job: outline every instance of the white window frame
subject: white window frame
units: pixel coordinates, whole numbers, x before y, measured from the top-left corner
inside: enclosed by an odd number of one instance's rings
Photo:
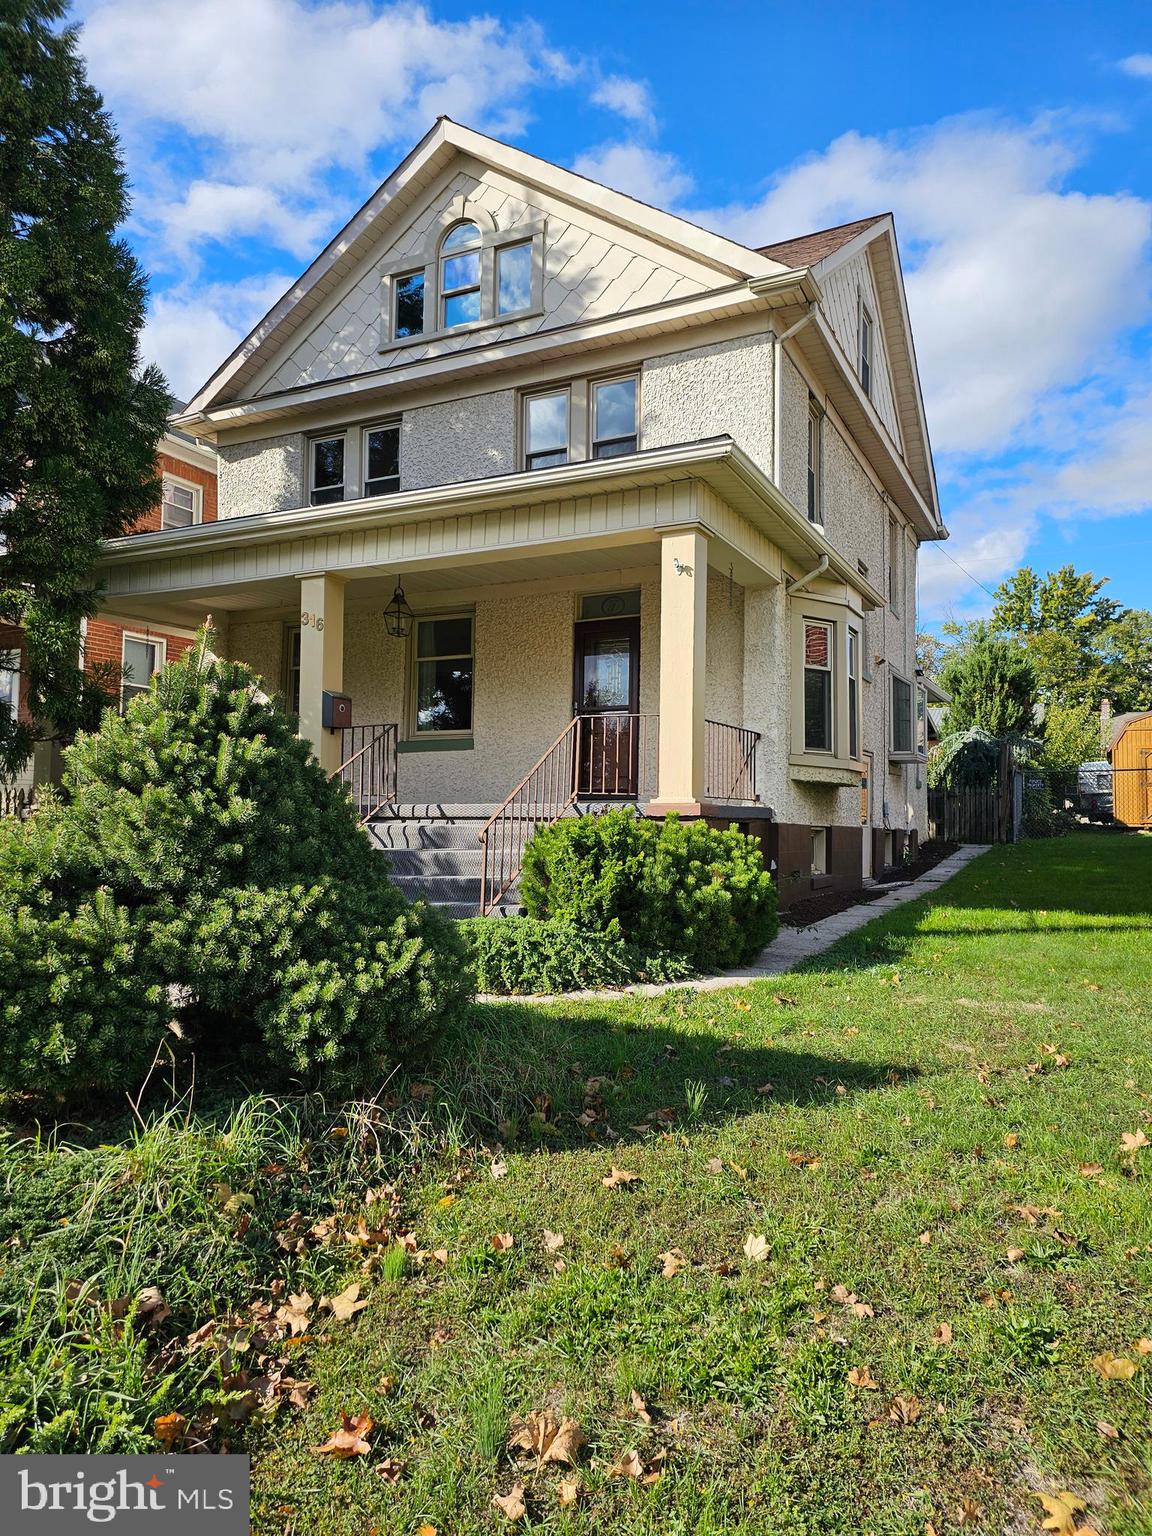
[[[122,631],[121,656],[120,711],[122,714],[131,699],[148,690],[151,680],[166,665],[166,638],[142,632],[126,631]],[[126,666],[126,646],[129,641],[152,646],[154,650],[154,665],[149,677],[149,685],[129,684],[123,673]]]
[[[421,612],[415,615],[411,626],[409,666],[409,697],[407,741],[424,742],[472,740],[474,732],[477,689],[476,634],[475,612],[469,608],[429,612]],[[445,730],[419,728],[418,716],[419,704],[419,666],[421,661],[461,659],[467,654],[472,666],[471,718],[468,727]],[[471,649],[469,653],[444,652],[428,657],[419,657],[419,630],[422,623],[467,619],[470,626]]]
[[[370,423],[360,429],[359,440],[360,459],[358,466],[353,466],[356,478],[354,483],[360,483],[361,496],[365,499],[376,499],[380,497],[396,494],[401,489],[403,472],[403,438],[402,421],[397,417]],[[397,435],[397,462],[396,485],[388,490],[372,491],[368,490],[369,476],[369,449],[368,438],[371,433],[393,429]],[[345,489],[348,484],[348,446],[346,442],[345,451]]]
[[[533,399],[567,392],[568,398],[568,445],[565,463],[569,465],[594,458],[597,443],[621,440],[594,438],[595,391],[598,386],[629,380],[635,380],[636,414],[636,452],[642,451],[642,371],[638,368],[629,368],[606,373],[558,380],[549,385],[536,386],[523,392],[519,414],[520,439],[518,461],[523,471],[530,470],[528,446],[528,402]]]
[[[543,314],[544,264],[546,220],[542,217],[529,218],[508,229],[498,229],[494,216],[484,207],[458,194],[442,212],[422,247],[382,269],[382,286],[380,353],[427,344],[525,320]],[[469,249],[480,251],[479,294],[479,319],[450,326],[443,325],[443,300],[450,295],[441,290],[443,242],[455,227],[463,223],[474,223],[480,232],[479,244],[446,255],[460,254]],[[501,250],[527,244],[531,249],[530,304],[518,310],[499,312],[497,256]],[[421,332],[401,337],[396,333],[396,291],[400,279],[424,273],[424,327]]]
[[[805,769],[832,770],[844,776],[831,782],[850,783],[864,771],[863,743],[864,721],[860,676],[857,680],[857,757],[851,756],[851,690],[849,686],[850,633],[856,636],[858,670],[864,633],[864,613],[851,599],[800,592],[789,598],[790,651],[790,736],[789,763],[801,779]],[[832,749],[806,748],[805,687],[805,625],[818,622],[832,627]]]
[[[891,723],[889,749],[890,758],[894,760],[911,761],[917,757],[916,746],[916,708],[915,687],[914,680],[893,668],[890,680],[890,701]],[[897,742],[897,717],[896,694],[898,684],[908,689],[908,744],[905,748]]]
[[[861,293],[859,300],[858,335],[858,375],[863,392],[872,399],[872,383],[875,372],[875,319]]]
[[[178,529],[199,524],[203,518],[203,488],[195,482],[165,471],[162,476],[162,491],[160,524],[161,530]],[[190,492],[192,497],[191,520],[190,524],[178,523],[170,523],[165,520],[165,511],[168,504],[168,491],[169,485]]]
[[[313,433],[308,439],[308,483],[309,505],[337,505],[349,499],[348,494],[350,485],[349,472],[349,436],[345,428],[331,431]],[[327,498],[321,501],[316,501],[317,488],[315,483],[316,449],[320,443],[339,441],[343,444],[343,478],[339,487],[340,495]],[[325,492],[337,489],[337,487],[323,487]]]
[[[826,876],[828,872],[828,828],[812,826],[810,830],[811,836],[811,862],[810,875],[814,877]]]
[[[809,398],[807,440],[807,517],[814,525],[823,526],[824,521],[823,494],[823,439],[824,413],[815,399]]]

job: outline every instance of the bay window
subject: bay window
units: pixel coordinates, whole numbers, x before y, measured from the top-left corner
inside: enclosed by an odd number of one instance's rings
[[[896,674],[892,675],[892,721],[891,744],[893,755],[912,755],[914,746],[913,725],[913,691],[911,682]]]
[[[836,596],[823,597],[805,593],[794,594],[788,603],[791,659],[790,744],[789,756],[791,777],[808,782],[850,784],[858,782],[863,766],[862,636],[864,615],[852,603]]]
[[[834,626],[818,621],[806,621],[804,627],[804,751],[832,753],[834,747],[833,690]]]

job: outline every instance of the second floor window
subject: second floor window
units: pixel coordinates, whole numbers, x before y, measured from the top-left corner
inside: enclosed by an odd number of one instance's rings
[[[569,455],[569,392],[565,389],[527,397],[524,403],[525,415],[525,464],[527,469],[539,469],[567,463]]]
[[[815,402],[811,402],[809,407],[807,433],[807,517],[813,523],[822,523],[822,450],[823,416]]]
[[[860,639],[859,632],[850,626],[846,631],[847,639],[848,739],[848,749],[849,757],[856,761],[860,756]]]
[[[344,498],[345,470],[345,438],[341,435],[314,440],[311,444],[311,478],[310,501],[313,506],[342,502]]]
[[[496,307],[499,316],[530,310],[532,302],[533,284],[532,280],[533,250],[532,243],[528,241],[496,249]]]
[[[364,435],[364,495],[370,497],[396,492],[400,487],[400,423],[391,423],[368,429]]]
[[[161,529],[189,527],[198,520],[199,498],[198,488],[164,476],[161,512]]]
[[[592,458],[604,458],[636,453],[638,442],[637,419],[637,378],[632,376],[620,379],[595,382],[592,387]]]
[[[481,232],[475,223],[465,222],[456,225],[446,234],[441,246],[439,277],[442,328],[447,329],[478,321],[481,317],[481,271],[482,249]]]

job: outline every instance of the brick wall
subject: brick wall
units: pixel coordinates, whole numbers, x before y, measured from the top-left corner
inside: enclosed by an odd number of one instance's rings
[[[165,661],[175,661],[195,643],[190,638],[171,634],[160,628],[143,624],[126,626],[101,618],[95,618],[88,622],[84,651],[86,669],[91,670],[97,665],[111,663],[119,671],[122,665],[123,653],[122,645],[124,632],[152,639],[163,639],[166,644]]]
[[[202,495],[203,521],[210,522],[217,520],[217,477],[215,472],[199,468],[162,452],[157,455],[157,466],[159,474],[169,474],[176,478],[200,486]],[[159,531],[161,527],[161,508],[158,504],[154,509],[141,518],[129,532],[136,533]]]

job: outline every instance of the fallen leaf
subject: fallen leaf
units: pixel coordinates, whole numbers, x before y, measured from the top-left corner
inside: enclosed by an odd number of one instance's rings
[[[386,1458],[375,1467],[376,1474],[384,1481],[393,1485],[399,1481],[406,1465],[403,1461],[393,1458]]]
[[[1052,1532],[1056,1536],[1075,1536],[1078,1529],[1077,1515],[1087,1509],[1083,1499],[1066,1490],[1052,1495],[1040,1493],[1034,1495],[1042,1504],[1047,1516],[1042,1522],[1043,1529]]]
[[[171,1451],[175,1443],[181,1439],[188,1425],[188,1421],[181,1413],[173,1412],[158,1417],[153,1424],[153,1432],[156,1438],[167,1451]]]
[[[458,1197],[454,1194],[446,1194],[435,1202],[435,1209],[446,1209],[451,1207],[456,1201]]]
[[[860,1390],[873,1391],[879,1390],[880,1384],[872,1375],[869,1366],[855,1367],[849,1370],[847,1378],[850,1385]]]
[[[578,1501],[580,1494],[580,1484],[574,1480],[565,1480],[558,1483],[557,1494],[558,1500],[561,1506],[571,1506]]]
[[[287,1303],[280,1306],[275,1313],[276,1321],[287,1328],[291,1337],[301,1335],[307,1330],[310,1312],[314,1304],[314,1300],[308,1292],[290,1296]]]
[[[1110,1352],[1103,1352],[1092,1359],[1092,1365],[1105,1380],[1132,1380],[1138,1368],[1136,1362],[1122,1357],[1117,1357]]]
[[[575,1420],[566,1418],[559,1423],[546,1412],[535,1411],[514,1426],[514,1432],[509,1441],[509,1448],[522,1450],[536,1456],[538,1463],[542,1465],[552,1462],[575,1466],[580,1451],[586,1443],[586,1438]]]
[[[544,1228],[542,1235],[542,1241],[544,1250],[549,1253],[554,1253],[564,1246],[565,1240],[564,1235]]]
[[[1107,1421],[1101,1420],[1097,1422],[1096,1427],[1100,1435],[1105,1438],[1118,1440],[1120,1437],[1120,1432],[1114,1425]]]
[[[630,1393],[630,1399],[633,1410],[638,1418],[647,1425],[651,1425],[653,1421],[646,1402],[639,1392],[633,1388]]]
[[[1025,1257],[1025,1250],[1017,1247],[1009,1247],[1006,1251],[1006,1258],[1008,1262],[1013,1263],[1018,1262]]]
[[[874,1310],[870,1304],[861,1301],[855,1293],[851,1292],[843,1284],[836,1284],[829,1293],[831,1299],[840,1305],[850,1309],[859,1317],[874,1317]]]
[[[1152,1338],[1143,1337],[1133,1342],[1131,1346],[1134,1352],[1141,1355],[1148,1355],[1152,1354]]]
[[[423,1523],[417,1529],[416,1536],[439,1536],[438,1528],[428,1523]]]
[[[1093,1178],[1098,1176],[1104,1172],[1102,1165],[1090,1162],[1082,1162],[1078,1168],[1079,1175],[1086,1178]]]
[[[137,1322],[146,1326],[159,1326],[171,1317],[172,1313],[160,1289],[154,1286],[149,1286],[140,1291],[136,1298],[135,1314]]]
[[[368,1414],[361,1414],[353,1419],[346,1413],[342,1413],[342,1427],[331,1434],[328,1441],[321,1446],[312,1448],[316,1454],[329,1454],[341,1460],[369,1454],[371,1448],[366,1436],[372,1430],[374,1421]]]
[[[511,1249],[514,1245],[515,1239],[511,1233],[496,1233],[491,1236],[490,1240],[490,1244],[493,1250],[497,1252],[505,1252]]]
[[[710,1157],[705,1164],[708,1172],[714,1174],[719,1174],[723,1172],[723,1160],[718,1157]]]
[[[915,1422],[920,1418],[922,1411],[922,1405],[920,1399],[915,1396],[904,1397],[898,1396],[891,1400],[888,1406],[888,1416],[892,1421],[905,1425],[909,1425]]]
[[[770,1243],[766,1235],[748,1233],[743,1246],[743,1251],[746,1258],[751,1262],[761,1262],[768,1258],[770,1251]]]
[[[961,1525],[978,1524],[984,1517],[984,1508],[969,1496],[965,1496],[961,1500],[956,1512],[956,1524]]]
[[[522,1484],[516,1483],[507,1495],[494,1495],[492,1502],[504,1515],[509,1521],[522,1520],[526,1514],[526,1508],[524,1500],[524,1489]]]
[[[662,1262],[662,1275],[665,1279],[674,1277],[686,1266],[688,1261],[682,1251],[676,1247],[659,1255]]]
[[[947,1344],[952,1342],[953,1334],[951,1326],[948,1323],[944,1322],[937,1325],[933,1332],[933,1342],[940,1344]]]
[[[1148,1137],[1141,1128],[1133,1133],[1126,1132],[1121,1134],[1121,1145],[1123,1150],[1127,1152],[1133,1152],[1147,1147],[1151,1144]]]
[[[917,1241],[921,1246],[927,1246],[931,1244],[932,1240],[932,1233],[928,1229],[919,1234]]]
[[[508,1171],[506,1162],[501,1159],[493,1159],[490,1165],[490,1170],[491,1176],[495,1179],[501,1179],[505,1177]]]
[[[335,1297],[322,1297],[319,1306],[330,1311],[335,1321],[341,1322],[349,1320],[353,1315],[369,1305],[369,1300],[360,1298],[360,1283],[353,1283]]]
[[[644,1464],[638,1453],[634,1450],[630,1450],[622,1455],[609,1469],[609,1476],[624,1477],[639,1480],[644,1476],[645,1470]]]
[[[613,1166],[609,1174],[603,1177],[601,1182],[604,1187],[612,1189],[640,1180],[641,1176],[629,1170],[618,1169]]]
[[[1002,1139],[1004,1146],[1008,1149],[1014,1149],[1018,1147],[1020,1139],[1019,1134],[1014,1132],[1010,1132],[1005,1134]]]

